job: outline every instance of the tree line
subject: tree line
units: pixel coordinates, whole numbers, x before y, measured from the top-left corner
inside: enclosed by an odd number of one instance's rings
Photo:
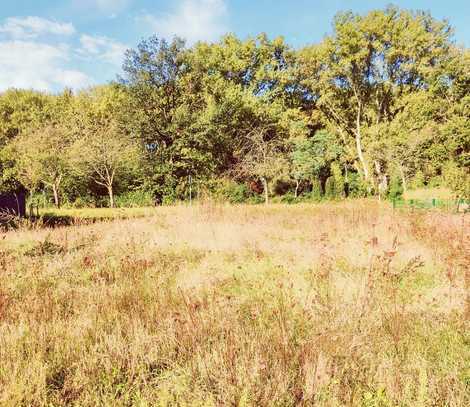
[[[32,194],[43,191],[58,207],[63,203],[88,205],[115,204],[117,199],[132,201],[148,199],[163,203],[188,198],[188,183],[194,180],[207,191],[237,201],[263,199],[267,202],[274,195],[291,197],[308,196],[313,199],[376,195],[380,197],[396,196],[410,188],[436,185],[450,187],[458,197],[468,197],[470,188],[470,52],[454,42],[452,29],[448,22],[435,19],[428,13],[389,6],[383,10],[373,10],[364,15],[341,11],[334,19],[332,33],[319,42],[295,50],[280,37],[271,39],[264,34],[243,41],[230,33],[214,43],[199,42],[189,48],[180,37],[168,41],[152,36],[126,52],[121,72],[114,82],[75,93],[67,89],[58,94],[12,89],[0,93],[0,190],[11,190],[22,186]]]

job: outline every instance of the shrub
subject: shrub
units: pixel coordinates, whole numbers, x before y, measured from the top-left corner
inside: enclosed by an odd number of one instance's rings
[[[219,200],[235,204],[247,202],[256,195],[250,190],[246,184],[239,183],[229,180],[219,180],[208,187],[212,190],[213,197]]]
[[[325,187],[325,197],[328,199],[336,199],[337,196],[336,193],[335,179],[331,176],[326,180]]]
[[[134,191],[130,191],[122,194],[116,197],[115,201],[117,207],[126,207],[130,208],[135,207],[143,207],[154,206],[155,200],[153,196],[149,191],[143,190],[136,190]]]
[[[411,182],[411,187],[412,189],[416,189],[424,187],[425,183],[425,179],[424,175],[422,171],[418,170],[413,178]]]
[[[264,196],[257,194],[252,194],[250,197],[249,196],[245,202],[245,203],[250,204],[261,204],[265,202],[264,197]]]
[[[295,195],[291,192],[289,192],[280,197],[282,198],[279,200],[283,203],[291,204],[295,203],[299,201],[299,199],[295,197]]]
[[[312,190],[310,194],[311,199],[315,201],[320,201],[322,198],[322,190],[321,183],[319,179],[314,179],[312,182]]]
[[[344,192],[345,188],[344,183],[344,177],[343,177],[341,169],[338,163],[335,162],[331,164],[331,173],[334,180],[334,190],[335,198],[343,198],[344,196]]]
[[[443,169],[443,177],[447,186],[453,191],[454,195],[458,198],[470,199],[470,174],[467,168],[459,167],[455,162],[449,162]]]
[[[393,176],[390,181],[390,184],[388,192],[388,197],[391,199],[398,199],[402,197],[403,193],[403,186],[401,180],[398,176]]]
[[[78,196],[71,204],[70,207],[79,209],[84,208],[97,207],[96,203],[96,199],[90,196],[86,195],[82,196]]]
[[[363,180],[358,173],[348,173],[348,188],[349,196],[353,198],[357,198],[366,197],[368,194],[368,187],[367,183]]]

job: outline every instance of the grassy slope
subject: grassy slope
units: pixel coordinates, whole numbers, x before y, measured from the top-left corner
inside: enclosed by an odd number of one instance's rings
[[[469,368],[468,301],[468,231],[460,216],[436,213],[398,213],[370,201],[313,206],[231,207],[208,206],[155,209],[155,216],[55,229],[12,231],[0,237],[0,405],[300,405],[360,405],[367,406],[468,405]]]

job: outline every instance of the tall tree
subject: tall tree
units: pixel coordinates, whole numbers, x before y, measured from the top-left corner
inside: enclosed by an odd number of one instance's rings
[[[302,83],[328,123],[342,139],[345,144],[354,143],[360,172],[367,182],[372,182],[372,164],[376,159],[368,150],[370,140],[382,137],[379,133],[382,123],[390,122],[403,108],[399,101],[403,95],[428,88],[433,78],[433,70],[447,60],[450,47],[452,31],[448,23],[435,20],[429,14],[421,12],[414,13],[391,6],[384,11],[374,10],[363,16],[349,12],[337,14],[334,21],[334,33],[317,46],[308,47],[301,52],[299,63],[303,78]]]
[[[244,147],[242,156],[234,170],[234,175],[240,177],[245,177],[257,179],[262,182],[265,204],[269,204],[270,183],[275,177],[285,174],[288,169],[288,162],[283,151],[284,146],[280,140],[269,138],[269,127],[262,128],[256,127],[246,137],[247,139]]]
[[[300,181],[304,180],[311,181],[318,180],[323,190],[327,179],[330,175],[330,168],[332,163],[338,160],[343,152],[342,148],[333,135],[326,131],[322,130],[315,133],[312,137],[304,138],[305,137],[293,139],[293,146],[290,159],[291,158],[293,170],[293,174],[296,180]]]
[[[127,176],[134,176],[138,171],[140,156],[140,151],[137,145],[133,142],[131,138],[120,132],[116,124],[111,122],[104,126],[101,126],[94,129],[90,129],[84,137],[78,139],[71,148],[71,162],[75,171],[82,176],[89,176],[96,184],[105,187],[108,194],[109,200],[109,205],[112,209],[115,206],[114,193],[116,182]]]
[[[60,189],[63,181],[69,172],[69,155],[70,139],[67,133],[63,127],[49,125],[35,131],[30,134],[25,133],[15,139],[11,146],[14,152],[15,168],[20,180],[32,190],[39,182],[52,190],[55,206],[60,208]]]

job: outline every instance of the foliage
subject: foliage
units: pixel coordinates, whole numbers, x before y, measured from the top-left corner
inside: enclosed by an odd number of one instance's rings
[[[315,201],[320,201],[323,195],[322,187],[320,182],[318,179],[314,179],[312,182],[312,190],[310,194],[311,198]]]
[[[39,129],[31,134],[26,133],[19,136],[8,146],[13,149],[15,160],[15,171],[20,182],[32,190],[36,189],[39,183],[48,188],[52,189],[55,206],[60,207],[60,189],[63,181],[70,171],[70,165],[71,161],[69,156],[70,144],[70,139],[64,128],[53,126],[49,126]]]
[[[446,183],[452,190],[454,192],[455,198],[460,199],[470,199],[470,171],[469,167],[465,168],[460,167],[454,162],[447,162],[443,170],[443,177]]]
[[[222,179],[217,181],[216,179],[214,187],[211,188],[211,195],[217,200],[228,202],[234,204],[238,204],[246,202],[253,194],[249,189],[246,184],[242,183],[238,183],[233,181],[229,179]]]
[[[403,191],[403,186],[399,177],[395,176],[391,179],[390,183],[390,187],[388,193],[388,197],[393,200],[394,199],[400,199],[403,195],[404,189]]]
[[[227,178],[239,184],[262,183],[265,203],[274,196],[292,191],[297,198],[311,188],[315,200],[327,190],[327,196],[336,197],[398,194],[398,181],[403,189],[440,186],[453,188],[455,196],[465,195],[467,172],[470,165],[470,125],[469,120],[470,54],[467,48],[455,46],[451,27],[447,21],[438,21],[427,12],[406,10],[390,6],[382,10],[372,10],[362,15],[342,11],[333,20],[333,31],[318,44],[295,50],[281,38],[269,38],[264,34],[242,40],[231,33],[212,43],[200,42],[189,47],[179,38],[168,41],[152,36],[126,52],[119,81],[74,93],[67,89],[58,94],[13,89],[0,93],[0,191],[9,191],[24,187],[32,193],[45,190],[53,195],[55,204],[73,202],[82,197],[100,206],[105,195],[113,206],[114,196],[146,189],[156,202],[168,203],[189,199],[189,176],[202,185]],[[259,200],[258,194],[248,194],[240,190],[229,194],[228,201]],[[280,179],[285,180],[288,188],[278,188]]]
[[[316,132],[311,138],[298,138],[294,140],[294,147],[291,155],[293,170],[293,175],[296,180],[311,180],[318,179],[323,186],[331,173],[331,165],[341,157],[342,149],[333,135],[325,130],[321,130]]]
[[[122,194],[116,196],[115,201],[116,207],[121,208],[131,208],[148,207],[155,206],[156,203],[152,193],[143,189],[138,189],[140,190],[129,191]]]

